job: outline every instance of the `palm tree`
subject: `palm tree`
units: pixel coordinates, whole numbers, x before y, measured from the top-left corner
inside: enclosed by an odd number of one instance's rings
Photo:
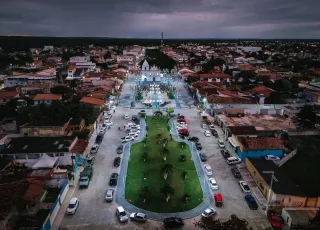
[[[170,153],[168,149],[165,147],[164,149],[163,147],[160,153],[162,156],[164,161],[166,161],[166,158],[169,153]]]
[[[168,202],[171,197],[171,195],[173,195],[175,191],[174,188],[173,188],[169,185],[164,185],[160,190],[160,192],[164,194],[166,198],[166,202]]]
[[[173,166],[170,164],[165,164],[162,168],[161,170],[164,174],[164,179],[166,180],[168,176],[169,173],[173,171]]]
[[[146,152],[145,151],[142,155],[143,160],[146,161],[148,157],[148,153]]]
[[[144,204],[149,196],[150,198],[151,192],[148,186],[146,186],[142,188],[139,193],[140,198],[143,199],[143,202]]]

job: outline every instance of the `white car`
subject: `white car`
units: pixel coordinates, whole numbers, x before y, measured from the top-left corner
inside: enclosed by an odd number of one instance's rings
[[[203,129],[207,128],[207,125],[206,124],[202,124],[201,126]]]
[[[140,129],[140,125],[137,125],[135,124],[130,127],[132,129]]]
[[[128,135],[128,136],[121,138],[121,141],[122,143],[125,142],[133,141],[135,139],[133,137]]]
[[[218,140],[218,144],[220,148],[225,148],[225,145],[223,141],[222,140]]]
[[[271,160],[276,161],[280,160],[280,158],[276,156],[272,155],[266,155],[265,158],[267,160]]]
[[[99,146],[100,145],[93,145],[90,151],[91,154],[96,154],[98,152]]]
[[[140,130],[136,129],[132,129],[128,132],[131,133],[136,133],[140,134]]]
[[[107,111],[107,115],[109,115],[109,116],[113,114],[109,111],[108,113]]]
[[[107,126],[113,126],[113,122],[105,122],[103,123]]]
[[[129,218],[128,218],[127,214],[122,206],[118,206],[120,207],[117,207],[116,214],[120,222],[127,222]]]
[[[124,117],[124,119],[129,119],[129,115],[125,114]]]
[[[129,135],[130,136],[134,138],[140,137],[139,136],[139,134],[134,132],[130,132]]]
[[[77,207],[78,209],[79,203],[79,199],[75,197],[73,197],[70,201],[68,207],[66,211],[67,214],[70,215],[75,214]]]
[[[206,131],[205,129],[204,134],[206,137],[210,137],[211,135],[211,134],[207,129]]]
[[[210,165],[206,164],[203,165],[205,170],[206,175],[210,176],[214,173],[212,173],[212,169]]]
[[[204,210],[201,215],[203,218],[207,218],[216,214],[216,210],[213,208],[208,208]]]
[[[210,178],[208,179],[211,189],[216,190],[218,190],[218,185],[215,179],[214,178]]]
[[[241,163],[241,159],[237,157],[231,157],[227,158],[227,164],[232,165],[238,164]]]
[[[239,181],[239,184],[241,188],[244,193],[250,193],[251,191],[246,181]]]

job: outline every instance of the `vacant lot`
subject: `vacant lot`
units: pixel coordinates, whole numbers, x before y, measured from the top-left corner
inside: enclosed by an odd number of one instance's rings
[[[145,141],[138,143],[132,146],[130,156],[127,174],[125,193],[125,197],[127,201],[136,206],[143,209],[156,212],[163,213],[181,212],[194,208],[202,202],[203,196],[198,177],[189,148],[186,144],[182,149],[182,144],[171,140],[168,128],[167,118],[146,117],[148,136]],[[170,151],[165,162],[161,153],[163,145],[158,143],[160,134],[161,138],[168,137],[167,149]],[[174,189],[170,199],[167,204],[165,194],[161,192],[161,188],[167,184]],[[145,203],[139,195],[141,190],[144,186],[148,186],[150,193]],[[169,172],[167,179],[165,181],[162,169],[166,163],[172,165],[172,172]],[[186,193],[190,197],[189,201],[185,203],[184,196]],[[180,156],[185,154],[185,162],[180,162]],[[143,153],[148,152],[147,160],[144,162]],[[187,172],[187,179],[183,179],[183,172]]]

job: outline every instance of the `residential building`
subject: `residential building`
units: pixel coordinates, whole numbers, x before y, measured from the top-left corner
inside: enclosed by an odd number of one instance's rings
[[[299,111],[299,109],[295,107],[288,105],[289,106],[284,106],[283,109],[283,116],[287,118],[292,119]]]
[[[320,92],[318,91],[307,91],[303,94],[305,94],[305,97],[308,102],[311,102],[320,103]]]
[[[90,56],[73,56],[75,57],[70,57],[69,62],[72,63],[83,63],[90,62]]]
[[[51,75],[33,74],[19,74],[21,75],[11,76],[7,77],[5,80],[5,87],[25,86],[31,84],[42,84],[47,83],[54,84],[56,81],[56,75]]]
[[[69,66],[68,69],[67,81],[69,79],[73,79],[75,71],[76,71],[76,67],[74,66]]]
[[[34,105],[45,104],[50,104],[48,105],[52,104],[53,101],[58,101],[62,99],[62,95],[54,94],[37,94],[32,100],[34,101]]]
[[[218,73],[215,73],[211,74],[199,74],[199,80],[201,81],[214,82],[219,83],[226,82],[230,82],[230,80],[231,76],[227,74]]]
[[[61,165],[72,165],[72,160],[71,156],[73,156],[72,148],[75,146],[78,140],[76,137],[68,136],[56,136],[54,137],[20,137],[10,138],[6,145],[4,149],[1,149],[0,153],[0,157],[11,157],[21,163],[26,163],[27,166],[32,166],[37,160],[41,158],[44,153],[51,157],[58,157],[59,163]]]
[[[130,62],[134,62],[135,60],[135,56],[133,55],[117,55],[116,57],[116,61],[119,62],[125,61]]]
[[[247,157],[254,158],[262,158],[268,155],[272,155],[276,156],[280,158],[283,156],[283,151],[285,147],[284,148],[283,140],[277,138],[271,137],[237,137],[237,142],[239,145],[236,152],[242,161],[243,162],[245,162]]]
[[[6,103],[14,98],[18,98],[19,97],[19,93],[15,91],[9,90],[11,91],[7,90],[3,89],[5,90],[0,90],[0,104],[6,104]]]
[[[49,94],[50,94],[50,90],[53,86],[53,84],[49,83],[46,83],[42,84],[31,84],[19,87],[18,90],[21,94],[26,95],[32,95],[40,93]]]
[[[68,134],[68,130],[69,124],[73,119],[65,120],[60,120],[56,119],[52,120],[41,119],[41,120],[28,123],[21,126],[20,127],[20,135],[23,136],[64,136]]]
[[[106,102],[105,100],[98,99],[90,97],[84,97],[79,101],[82,103],[89,104],[93,106],[101,111],[105,106]]]

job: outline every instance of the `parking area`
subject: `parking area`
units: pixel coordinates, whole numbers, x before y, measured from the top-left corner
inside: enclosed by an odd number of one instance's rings
[[[207,157],[207,161],[206,163],[210,165],[213,171],[213,177],[216,179],[219,189],[211,194],[218,192],[222,194],[223,198],[223,207],[217,208],[217,218],[225,219],[229,217],[235,213],[238,217],[246,219],[254,229],[263,229],[270,226],[269,222],[263,214],[261,210],[250,210],[244,198],[245,195],[240,188],[239,183],[239,179],[236,179],[231,172],[231,168],[236,166],[230,166],[228,165],[220,152],[220,149],[217,143],[218,139],[213,136],[207,137],[204,134],[204,130],[201,126],[202,123],[196,109],[186,109],[178,111],[186,117],[189,133],[190,131],[190,136],[195,136],[199,138],[199,142],[202,144],[203,149],[198,151],[205,153]],[[220,139],[223,139],[223,132],[216,126]]]

